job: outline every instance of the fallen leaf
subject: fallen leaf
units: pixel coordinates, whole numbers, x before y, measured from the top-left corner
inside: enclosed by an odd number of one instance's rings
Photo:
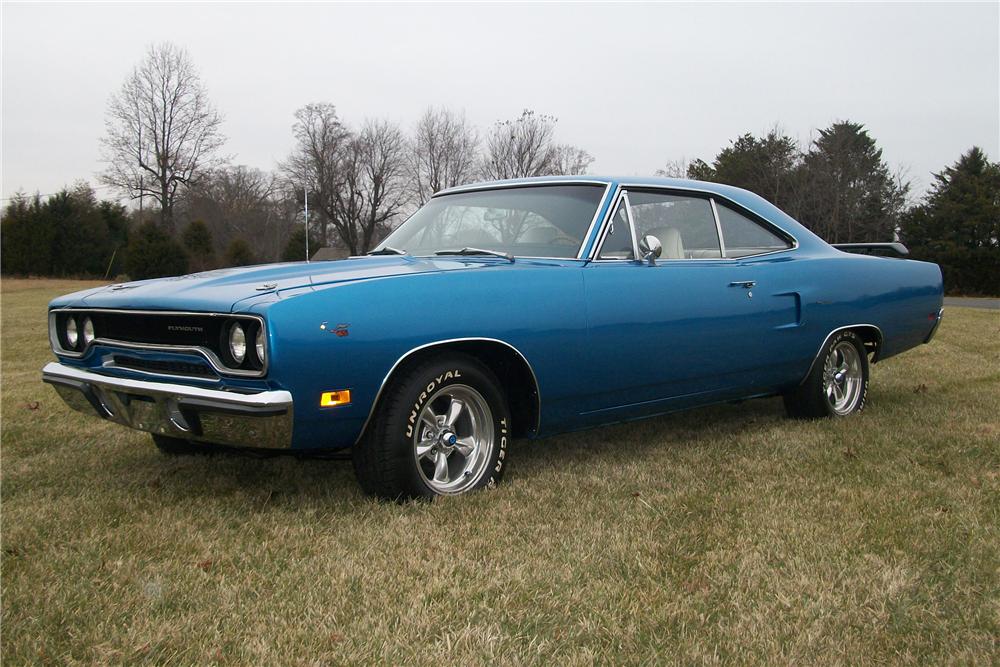
[[[208,571],[212,567],[213,563],[212,559],[207,559],[197,563],[197,567],[204,571]]]
[[[928,389],[927,385],[924,383],[922,383],[915,387],[913,391],[918,394],[922,393],[926,393]]]
[[[629,495],[631,495],[631,497],[638,497],[640,496],[640,492],[633,492]]]
[[[37,401],[32,401],[27,403],[23,404],[23,407],[29,410],[38,410],[41,404]]]
[[[344,640],[344,635],[340,633],[336,632],[330,632],[329,638],[332,642],[336,643]]]
[[[848,446],[843,452],[844,457],[850,459],[858,458],[855,451],[852,447]]]

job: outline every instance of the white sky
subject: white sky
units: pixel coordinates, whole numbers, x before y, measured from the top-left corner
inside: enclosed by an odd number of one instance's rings
[[[349,124],[371,116],[387,117],[408,127],[428,104],[462,109],[482,129],[527,107],[556,116],[558,140],[582,147],[596,157],[592,173],[648,176],[671,159],[710,159],[738,133],[765,131],[775,124],[805,142],[814,130],[841,118],[865,122],[892,166],[903,166],[921,192],[938,171],[975,143],[1000,160],[1000,3],[974,4],[528,4],[504,5],[438,4],[2,4],[2,197],[20,190],[50,193],[80,178],[92,180],[100,169],[99,144],[107,100],[153,42],[169,40],[189,50],[216,105],[225,116],[226,150],[236,163],[270,169],[291,150],[293,110],[311,101],[332,101]]]

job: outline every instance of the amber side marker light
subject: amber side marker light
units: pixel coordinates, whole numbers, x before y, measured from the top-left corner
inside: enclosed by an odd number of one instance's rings
[[[350,390],[340,390],[336,391],[323,392],[321,395],[320,406],[323,407],[332,407],[350,404],[351,400],[351,394]]]

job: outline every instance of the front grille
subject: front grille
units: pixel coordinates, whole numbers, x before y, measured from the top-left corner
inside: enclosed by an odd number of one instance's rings
[[[117,355],[113,355],[114,364],[118,367],[149,372],[211,378],[218,378],[217,374],[206,365],[188,362],[153,360]]]
[[[206,358],[206,364],[219,373],[229,375],[263,376],[266,371],[266,354],[258,355],[256,342],[258,334],[262,334],[263,322],[256,316],[242,314],[86,309],[59,309],[50,312],[50,337],[55,352],[72,356],[83,356],[93,343],[114,347],[136,347],[147,346],[165,351],[196,352]],[[246,344],[246,354],[240,362],[236,360],[230,350],[230,337],[237,326],[242,327]],[[73,323],[77,331],[82,332],[92,326],[94,341],[86,340],[82,334],[78,335],[75,345],[71,346],[67,327]],[[183,373],[188,375],[205,374],[206,370],[190,368]],[[153,363],[129,355],[130,363]],[[159,372],[171,372],[167,367]]]
[[[222,330],[226,322],[225,318],[196,314],[162,314],[144,313],[140,314],[113,312],[90,311],[99,338],[138,343],[217,348],[222,335]]]

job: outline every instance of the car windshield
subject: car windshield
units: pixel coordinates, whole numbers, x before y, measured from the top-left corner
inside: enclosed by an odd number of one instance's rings
[[[451,252],[484,250],[524,257],[575,257],[596,214],[605,189],[603,185],[547,185],[503,188],[450,194],[433,198],[383,241],[374,252],[397,249],[416,256],[427,256]]]

